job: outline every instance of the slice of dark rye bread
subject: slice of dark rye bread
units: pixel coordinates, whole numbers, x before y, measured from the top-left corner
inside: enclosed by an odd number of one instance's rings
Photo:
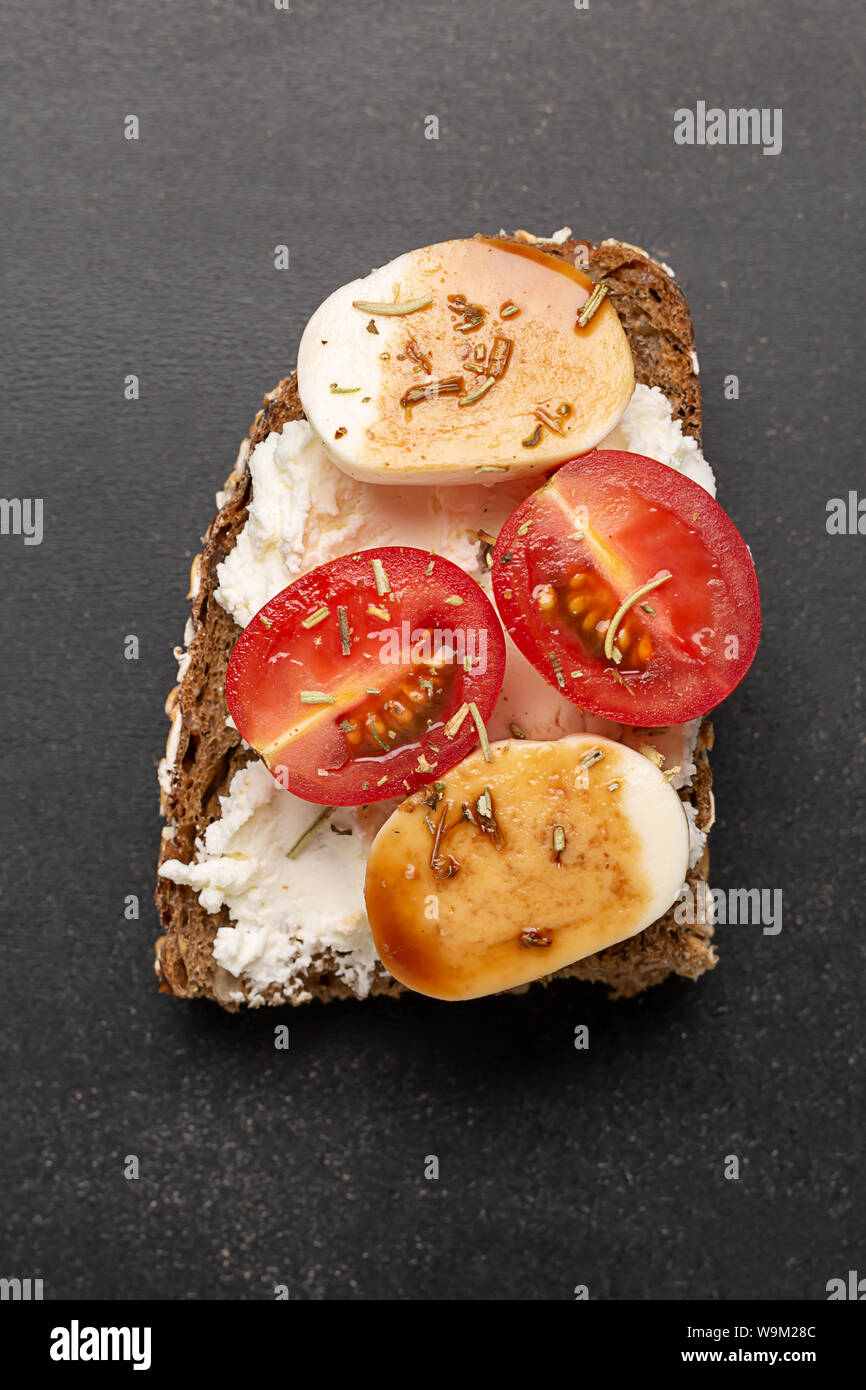
[[[227,661],[241,630],[213,596],[218,586],[217,568],[231,550],[246,521],[251,496],[250,453],[269,433],[303,416],[294,373],[266,396],[224,489],[220,509],[203,540],[203,550],[193,563],[191,577],[192,612],[184,674],[165,704],[172,726],[161,774],[161,810],[167,822],[159,858],[189,861],[195,856],[195,841],[220,814],[220,796],[226,794],[234,774],[256,755],[244,749],[236,732],[226,725],[224,686]],[[593,279],[606,285],[631,343],[637,381],[662,388],[685,433],[701,441],[701,400],[691,320],[685,298],[667,270],[636,247],[609,240],[598,245],[567,240],[559,244],[542,242],[544,251],[582,265]],[[217,930],[232,923],[226,907],[211,915],[202,908],[194,889],[159,877],[155,898],[164,932],[156,943],[156,969],[161,991],[183,997],[207,997],[232,1010],[239,1006],[230,996],[244,985],[215,962],[211,949]],[[693,979],[716,964],[711,927],[704,922],[677,924],[672,910],[640,934],[564,969],[547,979],[566,977],[606,983],[618,997],[630,997],[673,973]],[[274,986],[266,1002],[277,1004],[352,997],[352,990],[335,974],[335,960],[330,951],[317,960],[290,992]],[[695,754],[696,776],[680,795],[696,807],[698,828],[708,831],[714,816],[708,753],[713,741],[712,725],[704,720]],[[404,990],[379,964],[369,993],[397,996]],[[707,850],[687,879],[693,887],[707,876]],[[528,233],[516,233],[516,240],[535,241]]]

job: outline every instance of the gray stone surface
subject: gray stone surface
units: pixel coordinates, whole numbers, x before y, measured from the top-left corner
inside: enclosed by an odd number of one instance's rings
[[[688,5],[666,0],[595,0],[581,13],[567,0],[328,4],[297,0],[287,15],[267,1],[15,4],[3,7],[3,495],[44,498],[43,545],[2,536],[4,754],[3,767],[3,1275],[44,1277],[47,1297],[268,1298],[281,1282],[298,1298],[568,1299],[580,1282],[597,1298],[823,1298],[827,1279],[862,1264],[862,776],[862,537],[826,535],[826,499],[862,486],[862,205],[859,7],[841,0]],[[717,715],[715,884],[783,889],[784,930],[775,938],[745,926],[720,932],[721,966],[696,986],[675,982],[635,1002],[611,1006],[598,989],[568,986],[461,1007],[414,999],[238,1017],[157,997],[150,963],[157,918],[150,904],[158,833],[155,764],[166,736],[162,708],[184,622],[187,567],[262,392],[290,369],[304,319],[333,287],[413,245],[502,226],[550,232],[567,221],[580,236],[617,235],[661,254],[675,269],[693,307],[705,395],[705,439],[726,506],[754,548],[765,604],[764,640],[751,676]],[[674,145],[673,111],[697,102],[784,108],[784,150]],[[276,1022],[290,1023],[291,1051],[273,1051]],[[291,271],[273,270],[273,246],[291,246]],[[141,376],[141,400],[124,402],[123,377]],[[572,1049],[577,1023],[590,1025],[591,1051]],[[140,636],[140,661],[123,660],[125,634]],[[141,921],[123,920],[128,893],[142,898]],[[122,139],[127,113],[141,118],[139,142]],[[740,400],[723,399],[725,374],[739,375]],[[423,1180],[427,1154],[439,1155],[441,1180]],[[742,1160],[740,1181],[722,1178],[728,1154]],[[439,142],[423,139],[425,115],[439,116]],[[139,1181],[121,1175],[128,1154],[140,1158]]]

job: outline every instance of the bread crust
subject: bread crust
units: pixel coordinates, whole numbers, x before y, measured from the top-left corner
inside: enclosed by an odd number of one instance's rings
[[[224,691],[226,666],[240,629],[216,600],[217,569],[233,547],[247,519],[252,487],[248,458],[257,444],[288,421],[304,418],[294,373],[266,395],[218,501],[219,509],[191,569],[191,612],[181,681],[170,693],[165,708],[172,723],[165,757],[160,765],[161,810],[166,822],[158,862],[174,857],[188,863],[195,855],[195,841],[220,814],[219,796],[226,794],[234,774],[256,755],[244,749],[236,731],[228,726]],[[606,285],[631,343],[637,381],[661,388],[686,433],[701,441],[701,398],[691,319],[683,293],[663,266],[638,248],[614,240],[597,244],[569,241],[542,244],[544,250],[579,263],[593,279]],[[193,889],[158,876],[155,899],[163,929],[154,949],[160,991],[185,998],[205,997],[235,1011],[243,984],[214,961],[213,944],[218,929],[232,923],[226,907],[214,915],[203,910]],[[674,974],[693,979],[716,964],[712,927],[705,922],[676,923],[673,908],[639,935],[578,962],[545,979],[572,978],[607,984],[615,997],[630,997]],[[335,974],[335,957],[328,951],[308,970],[290,997],[275,986],[262,1002],[281,1004],[354,997],[349,987]],[[712,725],[704,720],[695,753],[696,776],[680,795],[695,806],[697,828],[708,831],[714,817],[708,754],[713,742]],[[398,996],[404,989],[378,963],[369,994]],[[707,877],[709,859],[707,852],[687,877],[693,889]],[[534,241],[527,233],[517,233],[517,240]]]

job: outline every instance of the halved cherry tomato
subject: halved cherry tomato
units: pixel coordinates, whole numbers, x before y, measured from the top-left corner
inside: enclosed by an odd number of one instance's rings
[[[501,529],[494,552],[493,583],[496,602],[508,634],[546,680],[576,705],[592,714],[637,726],[660,726],[684,722],[712,709],[741,681],[754,657],[760,635],[760,607],[757,577],[747,546],[730,518],[704,489],[666,465],[639,455],[615,451],[595,451],[570,461],[514,511]]]
[[[354,805],[403,796],[448,771],[477,745],[479,735],[471,705],[483,721],[490,716],[502,685],[506,644],[495,609],[477,583],[451,561],[411,547],[387,547],[348,554],[308,573],[270,600],[245,628],[232,653],[226,679],[226,701],[240,734],[262,757],[279,782],[298,797],[322,805]],[[447,727],[462,710],[459,728]]]

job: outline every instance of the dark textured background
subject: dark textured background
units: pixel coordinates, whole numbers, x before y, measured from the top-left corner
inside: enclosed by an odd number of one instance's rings
[[[570,0],[295,1],[288,15],[266,0],[184,3],[18,0],[3,9],[3,494],[45,498],[43,546],[2,536],[3,797],[3,1276],[43,1276],[50,1297],[269,1298],[276,1282],[303,1298],[567,1299],[578,1282],[598,1298],[823,1298],[827,1279],[866,1265],[857,1189],[862,1163],[862,705],[862,538],[826,536],[826,499],[862,484],[862,286],[856,172],[863,138],[855,2],[596,0],[581,14]],[[619,235],[661,254],[674,266],[694,313],[705,396],[705,443],[727,507],[754,548],[765,599],[764,641],[751,675],[718,715],[713,883],[784,889],[784,931],[775,939],[747,926],[720,932],[721,966],[697,985],[676,981],[635,1002],[611,1006],[600,989],[572,985],[450,1008],[419,998],[236,1017],[156,995],[151,945],[158,929],[151,899],[159,827],[155,775],[191,557],[263,391],[290,369],[304,320],[330,289],[411,246],[502,226],[548,233],[566,222],[581,236]],[[674,146],[673,110],[696,102],[784,107],[784,152]],[[292,1051],[274,1053],[275,1022],[291,1024]],[[141,895],[142,921],[123,921],[127,893]],[[291,246],[291,272],[273,270],[273,247]],[[590,1025],[591,1051],[572,1049],[575,1024]],[[141,660],[123,660],[124,634],[140,635]],[[424,1155],[440,1156],[441,1181],[423,1181]],[[126,373],[141,376],[141,400],[123,401]],[[740,401],[723,400],[722,377],[739,374]],[[726,1154],[743,1160],[741,1181],[721,1177]],[[138,144],[121,137],[128,112],[142,120]],[[121,1177],[124,1155],[140,1156],[140,1181]],[[441,119],[439,143],[422,138],[425,114]]]

